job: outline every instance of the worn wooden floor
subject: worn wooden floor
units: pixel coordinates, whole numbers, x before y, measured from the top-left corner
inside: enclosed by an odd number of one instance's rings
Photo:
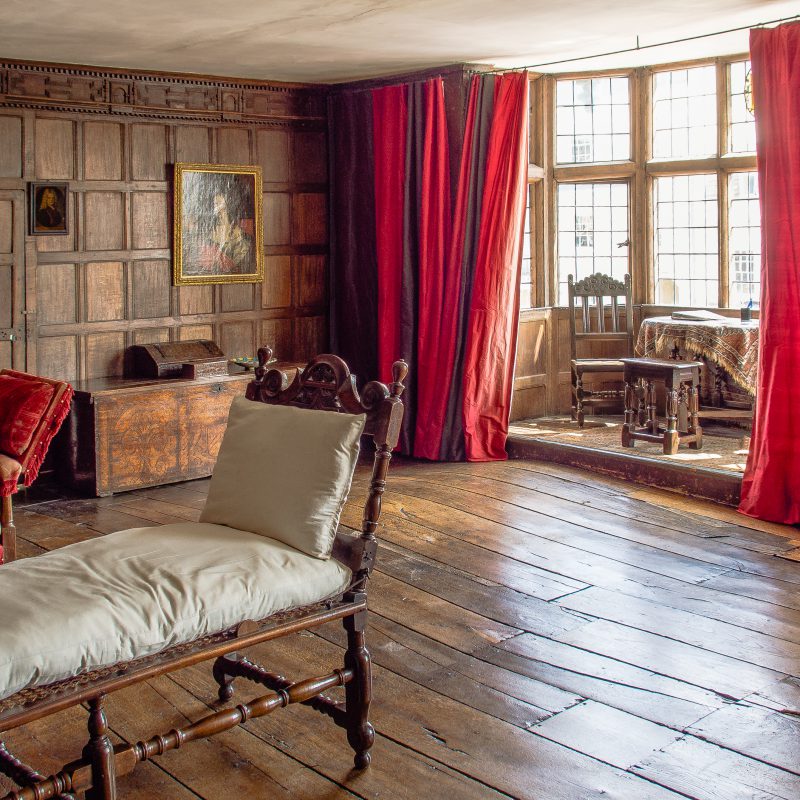
[[[378,732],[372,768],[355,775],[343,732],[309,709],[295,706],[144,765],[120,782],[121,798],[295,798],[428,798],[450,800],[509,797],[545,800],[698,798],[703,800],[800,799],[800,563],[785,557],[798,548],[799,531],[752,522],[728,509],[635,487],[584,472],[532,462],[475,465],[394,464],[385,504],[382,553],[371,587],[370,643],[375,665],[373,720]],[[101,499],[47,502],[17,513],[24,556],[123,528],[197,518],[207,486],[206,480]],[[204,712],[214,693],[207,664],[120,693],[110,700],[109,716],[115,735],[129,740],[168,730],[177,722]],[[256,649],[252,656],[271,668],[297,678],[319,673],[341,661],[343,636],[337,626]],[[74,710],[14,733],[7,742],[47,773],[76,755],[83,741],[83,713]],[[348,505],[344,522],[358,524],[357,503]],[[46,588],[36,588],[30,602],[46,602]],[[360,472],[352,496],[365,487],[365,473]]]

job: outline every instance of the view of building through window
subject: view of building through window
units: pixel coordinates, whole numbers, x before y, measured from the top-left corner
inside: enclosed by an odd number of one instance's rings
[[[629,192],[627,183],[598,182],[594,183],[561,183],[558,188],[558,268],[559,276],[558,303],[564,306],[567,302],[567,275],[572,274],[578,281],[595,272],[601,272],[621,280],[628,271]]]
[[[758,174],[753,172],[730,173],[728,184],[729,210],[728,214],[729,230],[729,247],[730,305],[742,307],[752,303],[758,303],[760,294],[760,257],[761,253],[760,230],[760,215],[758,193]]]
[[[654,257],[655,265],[655,300],[657,304],[692,306],[717,306],[719,291],[717,177],[709,174],[657,178],[654,185],[655,235]]]
[[[624,77],[599,77],[588,79],[558,81],[556,89],[556,146],[558,163],[610,162],[630,159],[630,105],[628,79]]]

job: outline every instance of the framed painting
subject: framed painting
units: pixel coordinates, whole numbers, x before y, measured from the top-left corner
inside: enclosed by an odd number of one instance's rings
[[[262,178],[261,167],[247,166],[179,163],[175,165],[174,186],[174,284],[181,285],[216,283],[261,282],[264,274],[263,249]]]
[[[68,231],[68,183],[40,182],[30,183],[29,202],[29,229],[31,235],[66,235]]]

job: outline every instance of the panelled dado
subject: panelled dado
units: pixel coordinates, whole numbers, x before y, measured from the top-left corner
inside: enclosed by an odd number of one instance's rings
[[[316,87],[193,76],[0,61],[0,328],[24,332],[15,342],[0,341],[0,364],[72,380],[121,374],[123,349],[131,344],[200,338],[217,340],[228,355],[252,354],[261,343],[273,344],[281,357],[303,359],[325,346],[327,302],[325,293],[328,254],[325,89]],[[182,162],[258,165],[263,169],[265,278],[262,284],[173,287],[171,277],[171,165]],[[25,228],[26,187],[30,181],[67,181],[69,186],[69,234],[29,237]]]

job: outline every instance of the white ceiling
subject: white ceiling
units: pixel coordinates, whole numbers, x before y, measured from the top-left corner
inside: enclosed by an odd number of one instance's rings
[[[612,5],[594,0],[238,0],[234,3],[217,0],[49,0],[45,3],[22,0],[4,0],[0,5],[0,57],[305,82],[334,82],[389,74],[460,62],[482,62],[503,66],[529,65],[633,47],[650,44],[758,23],[798,14],[798,0],[683,0],[661,1],[619,0]],[[746,31],[677,45],[647,49],[610,58],[546,67],[541,71],[649,64],[747,50],[747,35]]]

